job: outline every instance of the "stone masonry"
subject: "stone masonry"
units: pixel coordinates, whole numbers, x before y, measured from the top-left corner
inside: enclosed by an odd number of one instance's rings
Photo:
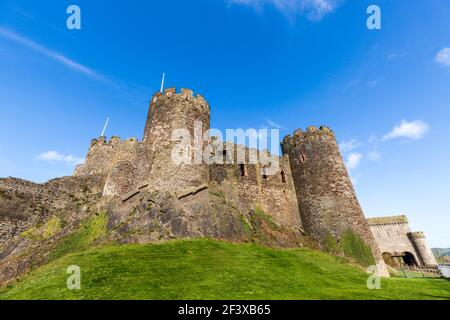
[[[384,259],[387,264],[394,266],[398,266],[403,263],[409,265],[432,267],[437,266],[437,262],[430,248],[427,243],[423,232],[411,232],[408,220],[406,216],[397,216],[370,218],[368,220],[372,233],[382,253]]]
[[[188,89],[168,88],[163,93],[159,92],[151,98],[143,139],[132,138],[123,140],[118,137],[93,139],[84,163],[76,168],[73,177],[63,178],[79,183],[88,183],[91,177],[95,177],[102,194],[101,203],[108,208],[113,208],[111,224],[118,223],[124,234],[132,235],[127,221],[133,221],[134,234],[142,239],[165,239],[166,235],[156,232],[144,235],[149,229],[135,231],[140,227],[137,218],[143,218],[149,225],[165,221],[164,215],[172,216],[173,234],[185,236],[215,236],[235,240],[241,239],[245,230],[239,223],[251,225],[262,211],[269,216],[268,225],[274,223],[277,230],[269,233],[283,236],[279,230],[289,230],[289,237],[280,242],[288,243],[292,235],[306,235],[316,240],[322,247],[327,237],[332,235],[338,242],[345,232],[350,230],[364,240],[371,249],[383,275],[388,275],[381,252],[398,253],[392,248],[384,249],[389,241],[380,241],[373,224],[365,219],[341,155],[333,132],[327,127],[309,127],[305,132],[299,129],[282,141],[282,156],[264,155],[273,161],[269,164],[240,162],[235,158],[233,162],[226,162],[227,157],[236,157],[236,149],[244,148],[246,157],[254,150],[232,143],[222,143],[209,136],[210,122],[210,107],[206,99]],[[0,245],[24,231],[33,219],[43,216],[32,203],[36,197],[42,202],[43,196],[55,183],[39,185],[16,181],[11,188],[0,186],[0,195],[5,199],[12,199],[11,190],[19,188],[26,190],[14,196],[29,199],[22,203],[23,209],[12,207],[20,201],[0,201]],[[431,265],[435,262],[429,252],[422,234],[407,231],[410,246],[405,251],[411,252],[421,264]],[[186,153],[191,159],[202,158],[204,149],[215,156],[220,155],[225,159],[224,163],[208,164],[204,162],[188,164],[177,163],[172,160],[174,153]],[[184,135],[181,130],[187,132],[195,143],[182,150],[176,149]],[[275,174],[266,175],[266,171],[276,159],[280,167]],[[64,189],[54,194],[56,199],[69,197],[68,190]],[[162,199],[172,199],[173,205],[166,209]],[[156,218],[150,221],[147,214],[150,207],[154,208],[152,213]],[[54,206],[46,203],[41,207],[54,212]],[[133,212],[138,215],[133,218],[127,216]],[[159,205],[144,205],[145,201]],[[256,151],[259,157],[263,151]],[[26,212],[22,217],[18,212]]]

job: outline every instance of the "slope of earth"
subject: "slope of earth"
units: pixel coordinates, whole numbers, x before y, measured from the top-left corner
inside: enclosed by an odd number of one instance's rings
[[[63,247],[52,261],[0,290],[0,299],[450,299],[450,281],[436,279],[382,279],[380,290],[369,290],[366,285],[368,276],[361,267],[349,263],[345,260],[318,251],[305,249],[282,249],[268,248],[253,244],[240,244],[202,239],[195,240],[177,240],[158,244],[106,246],[70,252],[70,246]],[[67,290],[67,268],[72,265],[81,267],[81,290]]]

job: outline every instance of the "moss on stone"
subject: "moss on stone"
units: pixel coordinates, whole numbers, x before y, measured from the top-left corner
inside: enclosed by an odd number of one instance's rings
[[[261,220],[262,220],[267,223],[267,224],[271,229],[276,231],[280,231],[280,228],[277,223],[273,220],[271,216],[266,213],[258,204],[255,208],[254,213],[255,216],[261,218]]]
[[[252,240],[254,235],[254,231],[252,227],[248,222],[246,218],[243,214],[240,214],[240,218],[245,235],[250,239],[248,240]]]
[[[349,229],[343,235],[341,241],[341,247],[343,252],[346,256],[355,260],[364,266],[375,265],[375,260],[372,251],[369,245],[359,236]]]
[[[87,220],[82,223],[77,231],[63,238],[57,246],[53,252],[50,258],[52,260],[60,257],[70,252],[84,250],[92,246],[95,242],[99,240],[106,235],[107,231],[107,212],[103,212]]]
[[[325,237],[325,241],[324,246],[326,251],[335,255],[339,255],[342,254],[342,250],[339,244],[335,238],[329,232]]]
[[[43,239],[47,239],[52,237],[62,230],[62,223],[60,218],[55,216],[50,219],[50,220],[46,222],[42,228],[42,237]]]

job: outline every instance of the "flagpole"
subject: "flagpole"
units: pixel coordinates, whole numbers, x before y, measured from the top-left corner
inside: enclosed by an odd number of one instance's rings
[[[160,92],[163,93],[164,85],[165,77],[165,73],[163,73],[161,87]]]

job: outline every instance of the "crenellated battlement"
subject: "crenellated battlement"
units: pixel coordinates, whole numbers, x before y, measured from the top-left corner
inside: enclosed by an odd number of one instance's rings
[[[408,233],[408,237],[411,239],[425,239],[426,237],[423,231],[419,231],[415,232],[412,232]]]
[[[210,108],[209,104],[203,96],[199,94],[195,94],[191,89],[181,88],[178,93],[177,88],[166,88],[163,93],[159,92],[155,93],[152,97],[151,102],[151,106],[156,104],[160,99],[174,99],[192,101],[194,105],[201,106],[209,110]]]
[[[320,138],[329,138],[333,140],[331,141],[336,141],[334,133],[329,127],[325,126],[315,127],[317,126],[310,126],[304,131],[300,129],[295,130],[293,134],[285,136],[281,144],[283,154],[289,153],[289,150],[293,144],[303,143],[309,141],[314,141]]]
[[[407,217],[404,215],[400,215],[396,216],[380,217],[372,218],[368,218],[367,220],[370,226],[382,225],[395,224],[407,224],[409,223]]]
[[[109,147],[113,146],[117,146],[121,144],[128,143],[137,143],[139,142],[138,138],[134,137],[131,137],[125,140],[122,139],[118,136],[112,136],[108,141],[106,136],[100,136],[102,137],[92,139],[91,142],[90,148],[101,146]]]

